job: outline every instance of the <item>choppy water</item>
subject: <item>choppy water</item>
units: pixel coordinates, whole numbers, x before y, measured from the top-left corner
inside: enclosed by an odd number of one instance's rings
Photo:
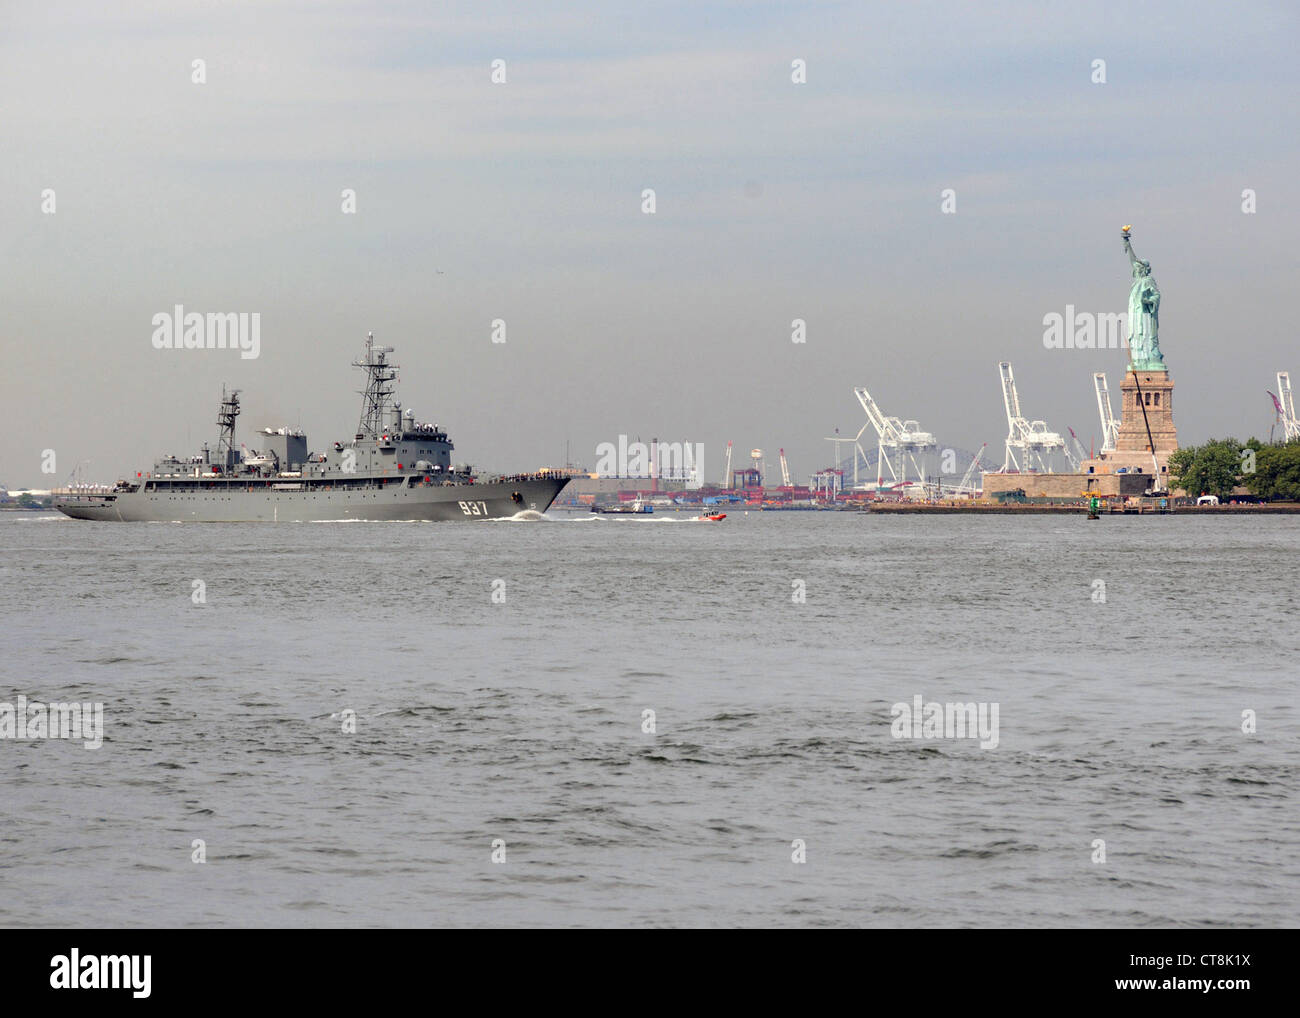
[[[0,741],[0,925],[733,925],[1003,926],[1294,925],[1300,920],[1297,518],[868,517],[803,513],[734,515],[719,526],[669,519],[595,519],[556,512],[546,521],[484,524],[113,525],[0,513],[0,696],[104,702],[106,735],[98,751],[68,741]],[[999,703],[999,745],[891,738],[890,706],[919,694],[927,700]],[[1257,711],[1258,733],[1241,733],[1245,709]],[[207,864],[191,862],[193,839],[206,842]],[[340,731],[346,709],[357,712],[356,734]],[[1106,863],[1092,862],[1094,838],[1106,841]],[[656,711],[656,734],[642,733],[644,710]],[[193,580],[204,581],[206,605],[192,604]],[[793,580],[805,581],[806,604],[792,603]],[[505,840],[505,863],[492,863],[492,840]],[[806,843],[806,864],[792,863],[793,840]],[[494,579],[504,580],[505,604],[493,603]]]

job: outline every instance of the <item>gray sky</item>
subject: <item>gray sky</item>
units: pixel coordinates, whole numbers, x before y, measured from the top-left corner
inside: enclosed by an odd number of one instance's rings
[[[80,459],[105,481],[213,439],[222,382],[244,389],[243,429],[301,421],[315,450],[349,435],[357,422],[359,373],[349,367],[368,329],[398,350],[404,403],[450,429],[458,458],[492,469],[530,469],[572,458],[593,467],[595,446],[620,434],[705,443],[707,476],[720,478],[723,446],[785,448],[798,479],[832,459],[824,435],[856,432],[865,419],[851,388],[866,385],[888,414],[917,419],[944,443],[1001,455],[1005,429],[996,362],[1013,361],[1025,413],[1093,441],[1099,430],[1090,373],[1105,369],[1116,392],[1127,356],[1121,351],[1045,350],[1043,316],[1056,311],[1124,311],[1130,277],[1118,230],[1125,222],[1162,288],[1161,345],[1176,384],[1175,417],[1182,442],[1268,433],[1276,370],[1300,371],[1292,304],[1295,288],[1298,38],[1295,4],[1133,3],[1049,4],[621,3],[57,2],[0,5],[0,327],[4,348],[0,479],[12,487],[60,483]],[[262,355],[153,349],[151,317],[179,302],[189,310],[261,312]],[[790,342],[791,319],[807,320],[807,344]],[[57,451],[57,475],[40,474],[42,450]],[[340,212],[342,189],[356,189],[357,214]],[[642,189],[656,189],[657,214],[641,213]],[[942,189],[956,190],[957,214],[941,213]],[[492,344],[489,323],[506,320],[507,343]],[[793,59],[807,61],[807,84],[791,83]],[[206,60],[207,84],[192,84],[192,60]],[[506,60],[506,84],[491,83],[492,60]],[[1258,212],[1242,214],[1243,189],[1256,191]],[[56,191],[56,214],[41,212],[44,189]],[[1106,84],[1092,83],[1094,59],[1106,60]]]

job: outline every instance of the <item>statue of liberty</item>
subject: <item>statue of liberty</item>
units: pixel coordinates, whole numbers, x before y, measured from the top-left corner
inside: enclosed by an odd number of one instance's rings
[[[1132,248],[1130,238],[1130,225],[1122,229],[1125,250],[1131,262],[1133,279],[1128,306],[1130,370],[1167,370],[1158,344],[1158,316],[1160,292],[1152,275],[1149,261],[1138,259]]]

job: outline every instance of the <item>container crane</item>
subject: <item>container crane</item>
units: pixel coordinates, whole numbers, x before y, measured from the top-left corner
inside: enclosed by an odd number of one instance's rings
[[[1270,392],[1277,414],[1275,425],[1281,425],[1283,433],[1283,441],[1288,442],[1300,438],[1300,422],[1297,418],[1291,386],[1288,372],[1281,371],[1276,374],[1279,392],[1276,396]]]
[[[878,433],[877,491],[884,486],[883,470],[888,469],[894,486],[907,484],[907,465],[910,461],[919,481],[925,481],[925,471],[917,457],[935,449],[936,443],[933,434],[921,430],[918,421],[885,416],[866,388],[855,388],[854,392],[867,415],[869,423]]]
[[[987,447],[987,443],[984,443],[974,456],[961,481],[955,491],[959,494],[968,494],[973,496],[978,492],[982,492],[982,484],[976,486],[972,484],[978,469],[984,451]]]
[[[1118,436],[1119,424],[1114,415],[1109,395],[1106,376],[1104,372],[1096,372],[1093,376],[1101,424],[1102,444],[1101,453],[1105,453],[1115,451]]]
[[[1077,472],[1080,468],[1080,464],[1089,458],[1088,452],[1083,447],[1072,427],[1067,426],[1071,439],[1070,448],[1066,450],[1067,458],[1070,462],[1073,470]]]
[[[782,476],[783,486],[788,488],[792,486],[786,458],[783,448],[779,448],[779,459]]]
[[[1022,414],[1012,368],[1010,362],[1000,362],[999,366],[1005,407],[1009,428],[1005,448],[1005,458],[1001,473],[1020,472],[1034,472],[1036,463],[1039,472],[1050,472],[1050,456],[1055,451],[1065,452],[1065,443],[1060,434],[1048,431],[1046,423],[1041,420],[1027,421]]]

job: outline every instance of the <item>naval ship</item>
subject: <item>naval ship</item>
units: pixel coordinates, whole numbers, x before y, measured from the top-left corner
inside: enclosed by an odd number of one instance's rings
[[[438,426],[415,422],[414,412],[394,399],[397,366],[388,359],[394,348],[375,345],[373,334],[367,336],[363,359],[352,363],[366,373],[361,417],[353,439],[334,443],[322,453],[309,452],[305,434],[300,429],[265,429],[255,433],[262,449],[252,453],[236,444],[236,420],[240,413],[239,391],[223,392],[218,418],[219,438],[215,452],[205,444],[199,454],[184,460],[168,455],[156,461],[154,467],[97,494],[72,494],[56,499],[55,508],[70,517],[83,520],[181,522],[302,522],[348,520],[401,521],[479,521],[513,516],[525,510],[546,511],[569,479],[557,474],[476,475],[468,465],[451,463],[452,441]]]

